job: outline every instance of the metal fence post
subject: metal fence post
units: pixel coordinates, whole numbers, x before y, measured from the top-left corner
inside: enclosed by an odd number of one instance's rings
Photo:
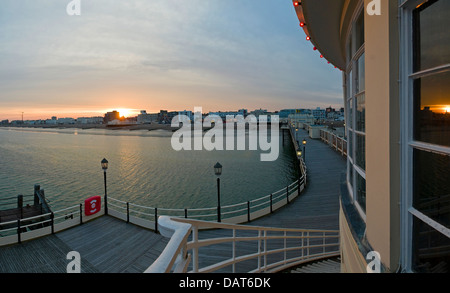
[[[80,225],[83,224],[82,217],[82,205],[81,202],[79,206],[80,216]]]
[[[273,213],[273,194],[270,194],[270,213]]]
[[[286,189],[286,194],[287,204],[289,204],[289,186],[287,186]]]
[[[18,229],[17,227],[18,238],[18,242],[20,245],[21,241],[21,230],[20,219],[17,220],[17,225]]]
[[[247,219],[249,223],[250,221],[250,201],[248,201],[247,204]]]
[[[129,202],[126,203],[127,209],[127,222],[128,224],[130,220],[129,209]]]
[[[158,219],[157,208],[155,208],[155,232],[158,233]]]
[[[51,219],[51,234],[54,234],[54,214],[55,213],[51,212],[51,217],[50,215]]]

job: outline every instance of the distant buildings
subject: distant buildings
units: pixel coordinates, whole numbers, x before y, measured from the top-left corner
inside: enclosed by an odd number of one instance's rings
[[[120,114],[119,112],[114,110],[115,111],[109,112],[107,112],[104,117],[103,122],[105,124],[107,124],[115,120],[121,121],[120,120]]]
[[[76,119],[76,123],[79,124],[102,124],[103,122],[104,117],[98,116],[96,117],[80,117]]]
[[[137,124],[139,125],[156,123],[159,124],[170,124],[175,116],[180,115],[186,116],[192,121],[199,118],[203,121],[204,118],[209,115],[216,115],[222,118],[224,122],[231,116],[235,117],[239,115],[245,117],[252,115],[258,118],[262,115],[266,115],[269,123],[272,115],[277,115],[282,119],[295,117],[299,122],[312,125],[321,123],[327,120],[344,120],[344,107],[337,111],[330,107],[326,109],[315,108],[317,109],[285,109],[278,111],[270,112],[266,109],[256,109],[250,112],[246,109],[240,109],[236,111],[211,111],[208,113],[195,113],[189,110],[175,111],[161,110],[155,113],[149,113],[145,110],[141,110],[139,115],[135,117],[120,117],[120,112],[115,110],[105,113],[104,116],[84,117],[73,118],[69,117],[61,118],[54,116],[49,119],[40,120],[15,120],[11,121],[7,120],[0,121],[0,125],[4,126],[7,125],[18,126],[22,125],[26,126],[46,125],[52,126],[65,125],[74,125],[79,124],[86,125],[90,124],[123,125]]]
[[[137,124],[149,124],[158,122],[158,119],[159,115],[160,114],[156,113],[151,114],[146,112],[146,110],[142,110],[138,116],[137,117]]]

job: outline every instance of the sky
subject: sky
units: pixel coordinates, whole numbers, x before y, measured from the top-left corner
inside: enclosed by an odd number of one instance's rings
[[[306,39],[297,17],[291,0],[137,0],[121,1],[99,0],[80,0],[81,15],[69,16],[65,10],[71,0],[1,0],[0,9],[0,119],[19,120],[24,114],[24,119],[46,119],[52,116],[63,117],[103,116],[105,112],[117,109],[142,110],[152,114],[162,109],[171,111],[192,110],[202,106],[203,112],[265,109],[272,111],[295,108],[342,107],[342,76],[340,71],[327,63]]]

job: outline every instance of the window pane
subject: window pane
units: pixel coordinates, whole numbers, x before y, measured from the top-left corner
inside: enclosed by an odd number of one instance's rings
[[[366,184],[365,180],[359,173],[355,171],[354,173],[356,174],[356,197],[357,201],[363,210],[366,211]]]
[[[359,58],[357,62],[358,70],[358,77],[356,83],[356,93],[359,93],[365,90],[365,53],[363,53]]]
[[[348,156],[352,158],[353,158],[353,132],[351,131],[349,131],[348,138]]]
[[[352,36],[350,36],[349,39],[349,41],[347,49],[347,64],[351,62],[353,56],[352,53]]]
[[[355,133],[356,138],[355,155],[356,164],[362,169],[365,170],[365,137],[366,136]]]
[[[414,106],[415,110],[414,127],[414,139],[425,142],[446,146],[450,146],[450,71],[442,73],[428,76],[415,80],[414,85]]]
[[[366,13],[361,13],[356,23],[356,29],[355,33],[356,35],[356,45],[355,50],[358,51],[358,50],[364,43],[365,36],[364,35],[364,14]]]
[[[434,229],[419,219],[414,217],[413,228],[413,268],[416,272],[431,273],[448,273],[450,266],[450,238],[447,237]]]
[[[353,166],[349,161],[349,182],[352,187],[353,187],[354,183],[353,182],[353,173],[354,171]]]
[[[450,226],[450,156],[415,149],[413,161],[414,163],[414,189],[413,206],[418,210],[432,219],[449,228]]]
[[[356,130],[363,132],[365,132],[365,94],[361,94],[355,98],[356,100],[356,126]]]
[[[450,63],[450,33],[449,29],[450,25],[450,1],[446,0],[440,0],[438,1],[430,1],[422,5],[414,11],[414,46],[415,50],[414,55],[414,70],[419,71]]]
[[[352,129],[354,129],[353,120],[353,99],[350,99],[348,102],[348,107],[349,111],[348,116],[348,127]]]

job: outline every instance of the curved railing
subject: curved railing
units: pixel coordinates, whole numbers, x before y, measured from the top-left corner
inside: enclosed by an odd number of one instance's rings
[[[188,272],[195,273],[224,272],[243,273],[277,272],[299,264],[340,255],[339,246],[339,230],[317,230],[276,228],[236,225],[167,217],[163,216],[160,220],[160,229],[165,231],[163,235],[172,238],[161,255],[145,272],[150,273],[184,273]],[[230,236],[200,239],[198,233],[200,229],[214,229],[231,230]],[[211,259],[208,253],[199,254],[199,248],[204,249],[216,245],[226,245],[229,254],[220,258],[217,254],[217,248],[208,251],[215,254],[213,263],[207,261]]]
[[[320,137],[323,142],[327,144],[338,152],[342,154],[340,155],[347,156],[347,142],[344,138],[340,137],[335,134],[328,131],[322,129],[321,131],[320,129]]]
[[[223,222],[227,223],[238,224],[248,222],[263,216],[267,215],[288,204],[298,196],[306,188],[306,175],[302,175],[299,179],[282,189],[265,196],[259,198],[244,202],[219,207],[211,207],[187,209],[188,208],[159,208],[139,205],[109,197],[108,200],[108,214],[128,222],[158,231],[158,216],[167,216],[207,221],[215,221],[219,219]],[[302,167],[306,172],[306,165]]]
[[[306,188],[307,180],[307,168],[302,156],[298,157],[301,177],[297,180],[283,188],[270,194],[249,201],[218,207],[192,208],[193,209],[181,208],[159,208],[139,205],[109,197],[108,200],[108,208],[109,214],[125,221],[158,231],[158,216],[167,216],[206,221],[219,221],[232,224],[242,224],[267,215],[288,204],[299,195]],[[295,150],[299,147],[293,133],[293,128],[289,125],[289,129]]]
[[[52,234],[81,224],[104,214],[103,210],[97,214],[90,216],[84,215],[84,204],[79,204],[56,211],[25,218],[0,223],[0,246],[16,243]]]

